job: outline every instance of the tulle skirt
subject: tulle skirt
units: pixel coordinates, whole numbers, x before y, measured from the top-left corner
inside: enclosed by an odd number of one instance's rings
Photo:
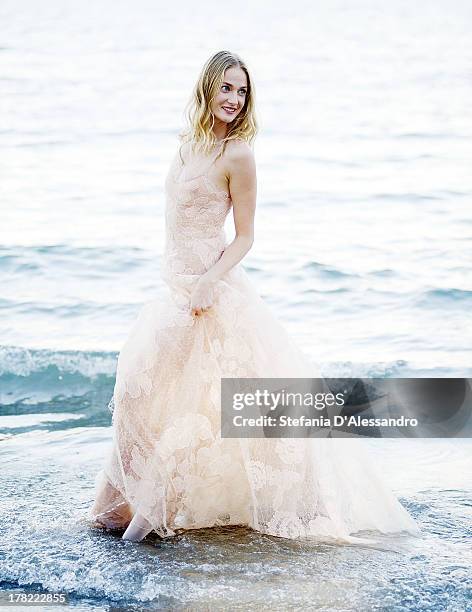
[[[242,266],[238,264],[216,286],[213,307],[199,317],[190,316],[189,296],[197,277],[190,275],[165,275],[169,290],[166,294],[143,305],[119,355],[112,405],[112,442],[103,467],[97,475],[95,500],[89,516],[103,527],[128,529],[139,540],[152,530],[162,537],[172,536],[183,530],[226,525],[243,525],[273,536],[324,541],[365,542],[365,538],[351,535],[364,530],[386,533],[404,532],[419,535],[419,527],[381,477],[359,439],[289,438],[221,438],[221,377],[285,378],[320,377],[320,372],[292,340],[255,289]]]

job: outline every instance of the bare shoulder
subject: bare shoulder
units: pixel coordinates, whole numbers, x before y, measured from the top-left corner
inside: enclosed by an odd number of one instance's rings
[[[244,209],[255,206],[255,202],[257,187],[256,167],[253,150],[247,142],[243,140],[229,141],[227,164],[227,176],[229,188],[234,207],[240,209],[242,205]]]
[[[254,153],[248,142],[242,139],[237,139],[228,141],[226,148],[226,156],[229,163],[232,164],[236,162],[244,162],[249,163],[254,162]]]
[[[256,167],[254,153],[252,149],[248,143],[242,139],[238,139],[233,141],[229,141],[227,146],[226,167],[226,175],[228,180],[234,184],[235,180],[238,178],[246,184],[252,183],[256,181]]]

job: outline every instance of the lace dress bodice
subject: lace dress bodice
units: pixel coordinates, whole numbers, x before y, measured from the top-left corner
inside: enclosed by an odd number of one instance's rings
[[[209,178],[209,174],[220,148],[210,158],[202,159],[195,156],[183,165],[178,154],[172,164],[165,181],[166,197],[166,239],[162,272],[163,278],[172,288],[176,288],[207,271],[220,257],[226,246],[226,238],[224,224],[231,206],[231,198],[229,193],[221,189]]]

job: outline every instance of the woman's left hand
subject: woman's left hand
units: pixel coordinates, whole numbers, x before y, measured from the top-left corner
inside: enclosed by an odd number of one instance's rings
[[[196,283],[191,294],[190,303],[191,312],[192,316],[201,316],[206,310],[212,306],[214,299],[213,293],[214,283],[203,275],[202,275]]]

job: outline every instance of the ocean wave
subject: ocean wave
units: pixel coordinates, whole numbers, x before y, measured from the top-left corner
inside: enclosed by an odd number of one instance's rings
[[[55,368],[58,374],[78,374],[89,379],[93,379],[101,375],[109,376],[114,374],[117,353],[105,351],[72,351],[66,350],[58,351],[47,349],[31,349],[24,347],[19,347],[3,345],[0,349],[0,376],[11,374],[18,376],[26,377],[36,373],[44,373],[47,368]]]
[[[57,351],[45,349],[32,349],[10,346],[0,346],[0,415],[27,414],[63,411],[68,411],[75,408],[87,411],[88,415],[103,408],[103,415],[107,413],[106,405],[113,391],[117,354],[113,352],[95,351]]]
[[[417,303],[423,306],[429,305],[437,308],[438,303],[460,303],[462,307],[464,302],[468,302],[472,300],[472,291],[468,290],[453,288],[435,288],[422,292],[417,299]]]
[[[301,269],[306,272],[307,271],[315,271],[318,275],[330,278],[355,278],[361,276],[357,273],[355,273],[344,270],[315,261],[310,261],[303,265]]]
[[[49,245],[34,245],[30,246],[16,245],[0,247],[0,268],[4,271],[16,272],[30,270],[48,269],[52,266],[66,266],[68,270],[75,267],[83,268],[85,262],[106,261],[107,273],[114,270],[118,272],[139,266],[144,261],[148,261],[151,256],[145,249],[131,246],[124,247],[104,246],[95,246],[91,247],[83,246],[73,246],[65,244],[51,244]]]

